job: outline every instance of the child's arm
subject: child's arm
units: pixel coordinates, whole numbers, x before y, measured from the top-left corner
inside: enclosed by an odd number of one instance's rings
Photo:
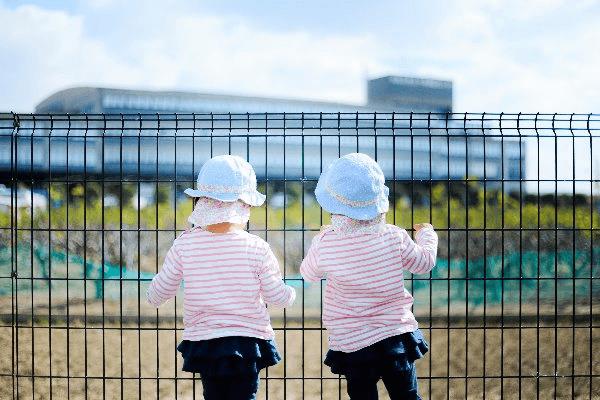
[[[405,268],[414,274],[423,274],[432,270],[435,265],[437,254],[438,238],[433,228],[430,224],[418,224],[414,227],[416,232],[415,236],[416,244],[410,237],[407,232],[403,230],[401,248],[401,252]]]
[[[162,269],[153,279],[147,290],[147,301],[153,306],[158,307],[171,298],[174,297],[180,285],[183,275],[183,269],[181,264],[179,255],[174,244],[166,255]]]
[[[262,297],[267,304],[282,307],[288,307],[294,302],[296,295],[294,288],[286,285],[282,279],[279,264],[275,256],[269,246],[266,246],[266,253],[263,257],[263,261],[258,269],[258,275],[260,282],[260,288]]]
[[[306,281],[311,282],[316,282],[321,280],[324,276],[323,272],[319,269],[318,264],[318,246],[320,239],[321,235],[317,235],[313,240],[305,258],[303,260],[300,267],[300,272],[302,276]]]

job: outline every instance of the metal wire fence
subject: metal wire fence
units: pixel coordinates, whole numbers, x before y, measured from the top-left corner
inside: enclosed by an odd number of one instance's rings
[[[311,239],[330,218],[317,205],[312,194],[320,172],[335,158],[354,151],[369,154],[381,164],[391,189],[388,222],[411,229],[414,223],[432,221],[441,239],[437,267],[425,276],[405,275],[406,286],[415,298],[414,312],[432,348],[426,358],[417,362],[421,394],[426,398],[600,398],[600,301],[600,222],[599,181],[595,173],[600,135],[600,114],[265,113],[261,114],[158,114],[84,115],[0,114],[0,343],[0,398],[202,398],[199,379],[181,371],[181,361],[175,349],[183,330],[181,297],[157,310],[145,303],[145,290],[177,233],[184,229],[193,204],[181,192],[192,184],[203,162],[216,154],[238,154],[256,168],[260,190],[267,195],[266,205],[253,210],[248,230],[268,240],[279,258],[286,281],[297,288],[297,303],[285,310],[270,309],[283,362],[262,372],[259,399],[345,399],[345,381],[321,364],[328,340],[321,319],[324,284],[305,284],[297,270]]]

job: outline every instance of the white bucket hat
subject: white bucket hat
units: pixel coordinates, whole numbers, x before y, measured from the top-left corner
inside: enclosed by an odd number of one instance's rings
[[[211,158],[203,165],[197,177],[197,189],[189,188],[183,192],[192,197],[206,197],[225,202],[232,202],[240,200],[251,206],[259,206],[263,204],[265,200],[265,196],[257,191],[257,183],[255,171],[251,165],[239,156],[227,155],[222,155]]]
[[[389,207],[388,195],[390,190],[385,184],[385,177],[379,165],[366,154],[358,153],[350,153],[334,161],[324,173],[319,178],[315,192],[316,199],[323,209],[332,214],[340,214],[358,220],[371,220],[388,211]]]

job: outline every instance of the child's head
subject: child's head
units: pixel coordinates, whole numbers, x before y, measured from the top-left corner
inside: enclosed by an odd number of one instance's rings
[[[202,227],[225,222],[243,225],[247,224],[250,214],[250,206],[261,206],[265,200],[265,196],[257,191],[256,175],[251,165],[240,157],[228,155],[221,155],[208,160],[202,167],[198,176],[196,189],[190,188],[185,190],[186,195],[196,198],[194,210],[188,221]]]
[[[341,214],[353,219],[362,220],[371,220],[388,211],[389,205],[388,197],[389,189],[385,184],[385,177],[379,165],[367,155],[360,153],[350,153],[334,161],[325,172],[321,173],[315,192],[317,200],[323,209],[332,214]]]

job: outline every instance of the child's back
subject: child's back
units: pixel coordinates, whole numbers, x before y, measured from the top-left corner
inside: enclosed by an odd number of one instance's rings
[[[353,153],[335,160],[319,179],[315,192],[317,200],[323,209],[331,214],[332,225],[327,227],[314,239],[300,268],[303,277],[309,281],[327,280],[323,309],[323,322],[329,333],[329,350],[324,361],[333,373],[345,375],[347,382],[347,391],[351,399],[374,400],[378,398],[377,383],[382,378],[391,399],[419,399],[415,361],[424,355],[429,349],[411,310],[413,298],[404,286],[403,275],[405,270],[415,273],[426,273],[434,267],[437,251],[437,236],[430,224],[415,225],[417,244],[413,241],[405,230],[385,223],[385,213],[389,210],[388,191],[382,171],[378,164],[365,154]]]
[[[327,276],[323,321],[329,332],[331,349],[350,352],[363,348],[388,337],[416,330],[418,326],[411,309],[414,297],[404,288],[403,275],[405,269],[413,273],[426,273],[434,266],[437,247],[437,238],[432,229],[420,229],[417,239],[419,246],[415,244],[404,229],[379,221],[367,227],[350,230],[347,226],[343,227],[345,217],[335,216],[340,222],[327,228],[316,237],[302,266],[302,275],[309,280],[317,280]]]
[[[278,264],[268,244],[262,239],[243,230],[237,230],[226,233],[214,233],[198,228],[185,232],[176,240],[166,257],[164,266],[165,274],[159,274],[152,284],[148,299],[156,306],[171,297],[178,289],[180,280],[184,279],[184,340],[196,341],[228,336],[247,336],[271,340],[274,336],[267,311],[261,297],[270,305],[286,306],[293,302],[295,292],[281,282]]]
[[[285,307],[293,303],[296,292],[282,280],[278,262],[268,244],[257,236],[247,233],[244,229],[250,218],[250,209],[263,204],[265,196],[258,192],[255,173],[251,165],[239,157],[226,155],[212,158],[204,164],[198,176],[197,189],[189,188],[184,192],[195,199],[194,209],[188,220],[194,227],[177,238],[168,252],[161,270],[153,279],[147,291],[148,302],[157,307],[175,295],[182,281],[184,285],[184,338],[177,348],[183,356],[183,371],[199,373],[203,384],[203,392],[205,400],[255,399],[258,388],[260,370],[278,363],[281,359],[274,342],[274,334],[265,304]]]

